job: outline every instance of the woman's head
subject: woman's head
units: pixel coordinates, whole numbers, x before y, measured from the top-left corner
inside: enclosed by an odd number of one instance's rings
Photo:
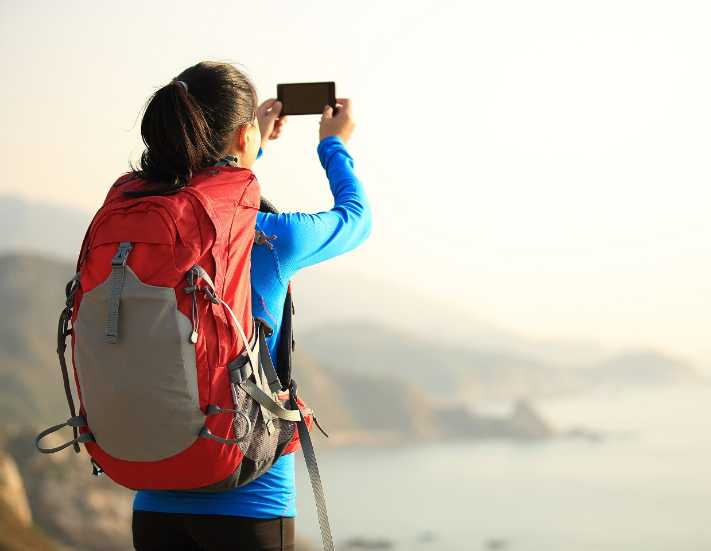
[[[146,148],[140,159],[139,170],[142,177],[153,182],[160,182],[163,188],[171,189],[187,184],[193,173],[210,165],[228,153],[239,156],[241,166],[250,167],[256,157],[261,139],[256,118],[258,104],[255,87],[246,75],[230,64],[215,62],[200,62],[182,72],[172,81],[154,93],[147,104],[141,124],[141,133]]]

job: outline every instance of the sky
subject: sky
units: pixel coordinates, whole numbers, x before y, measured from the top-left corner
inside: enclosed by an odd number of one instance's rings
[[[711,367],[711,218],[711,100],[711,9],[706,2],[663,1],[339,2],[136,2],[27,2],[0,0],[0,61],[3,76],[0,91],[0,159],[5,170],[0,192],[96,211],[108,186],[141,154],[140,113],[149,96],[185,68],[204,59],[234,62],[255,81],[261,101],[275,96],[277,83],[334,80],[338,97],[352,98],[357,126],[348,147],[369,196],[374,218],[373,234],[363,246],[318,268],[338,274],[347,271],[401,284],[533,338],[584,339],[608,346],[651,347]],[[316,154],[319,115],[290,118],[281,139],[271,142],[254,168],[264,193],[283,210],[326,211],[333,203]]]

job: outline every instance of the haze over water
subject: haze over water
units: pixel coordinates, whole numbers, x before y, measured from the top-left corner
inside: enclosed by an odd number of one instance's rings
[[[600,429],[608,435],[599,443],[571,439],[531,444],[498,442],[480,443],[454,443],[397,449],[321,451],[319,458],[336,542],[358,537],[392,540],[398,550],[471,551],[487,549],[486,542],[504,540],[508,551],[702,551],[711,548],[709,509],[711,497],[711,430],[711,386],[603,393],[539,404],[546,415],[560,428],[582,425]],[[317,542],[319,537],[310,486],[302,459],[297,458],[298,500],[297,530]],[[432,542],[420,542],[424,533],[432,533]]]

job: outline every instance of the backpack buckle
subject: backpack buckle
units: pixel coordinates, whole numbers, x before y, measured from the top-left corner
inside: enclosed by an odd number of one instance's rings
[[[219,304],[220,302],[216,294],[211,287],[202,287],[200,290],[204,293],[206,297],[211,303],[215,304]]]
[[[121,242],[116,253],[112,259],[111,263],[112,267],[122,267],[126,265],[127,259],[129,254],[133,247],[132,242]]]

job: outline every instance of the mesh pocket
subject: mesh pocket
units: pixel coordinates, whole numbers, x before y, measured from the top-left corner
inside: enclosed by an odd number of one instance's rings
[[[270,435],[267,429],[259,403],[255,400],[238,385],[232,384],[232,392],[235,404],[235,408],[240,414],[235,415],[234,426],[235,438],[238,438],[251,428],[251,432],[244,438],[240,440],[238,444],[244,455],[239,480],[239,485],[245,484],[267,471],[275,460],[279,458],[287,444],[291,441],[295,431],[295,423],[272,416],[272,421],[274,429]],[[288,409],[288,399],[281,404]],[[245,420],[249,418],[249,424]]]

